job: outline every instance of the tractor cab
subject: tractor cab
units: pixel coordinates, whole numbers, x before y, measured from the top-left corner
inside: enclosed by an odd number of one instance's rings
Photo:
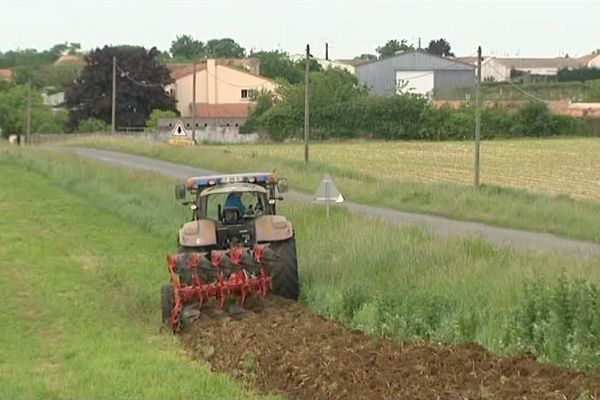
[[[186,235],[185,232],[192,232],[189,222],[180,233],[181,245],[188,247],[192,236],[196,244],[204,244],[208,242],[215,246],[222,249],[237,245],[248,247],[258,243],[261,235],[257,233],[257,229],[264,231],[270,225],[264,222],[278,220],[284,217],[276,217],[276,203],[283,198],[279,195],[287,191],[287,180],[283,178],[277,179],[272,173],[252,173],[248,174],[237,174],[202,176],[189,178],[185,185],[181,184],[176,186],[176,199],[184,200],[183,204],[190,205],[192,212],[192,221],[198,221],[194,226],[203,226],[204,230],[200,236],[199,229],[194,230],[194,235]],[[215,231],[215,237],[210,236],[209,229]],[[188,192],[193,196],[191,200],[186,200]],[[211,240],[205,240],[209,235]]]

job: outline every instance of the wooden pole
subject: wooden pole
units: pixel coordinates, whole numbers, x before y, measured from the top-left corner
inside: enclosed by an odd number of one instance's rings
[[[309,152],[310,118],[310,81],[309,77],[310,69],[310,48],[307,43],[306,49],[305,72],[305,110],[304,133],[304,160],[305,164],[309,164]]]
[[[112,99],[111,122],[111,134],[115,134],[116,130],[116,56],[113,56],[112,82]]]
[[[195,145],[196,141],[196,77],[197,65],[194,61],[193,68],[193,79],[192,102],[192,140]]]
[[[474,183],[475,189],[479,189],[480,185],[480,136],[481,114],[481,75],[482,53],[481,46],[479,46],[477,56],[477,70],[476,93],[476,109],[475,132],[475,170]]]

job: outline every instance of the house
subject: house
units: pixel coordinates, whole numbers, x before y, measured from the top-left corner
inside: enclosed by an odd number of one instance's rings
[[[248,62],[209,59],[205,62],[196,65],[196,101],[193,105],[193,65],[186,65],[170,66],[171,73],[174,83],[167,86],[167,90],[177,101],[177,108],[182,117],[191,117],[195,106],[197,122],[205,125],[209,122],[232,123],[239,124],[246,120],[252,100],[253,93],[263,90],[273,91],[277,85],[271,80],[258,75],[259,67],[258,62],[253,60]]]
[[[355,74],[355,68],[357,64],[360,64],[360,62],[366,62],[363,60],[331,60],[322,58],[312,57],[310,59],[315,61],[325,70],[331,68],[336,68],[344,70],[353,74]],[[305,62],[305,54],[295,54],[288,57],[294,62]]]
[[[551,58],[508,58],[484,57],[482,64],[482,81],[488,81],[499,82],[510,81],[513,70],[528,75],[549,77],[557,75],[558,71],[565,68],[572,69],[580,68],[582,65],[578,59],[561,57]],[[455,60],[468,63],[475,66],[477,63],[477,57],[459,57]]]
[[[80,55],[68,54],[63,54],[55,61],[54,65],[68,65],[83,66],[87,63],[86,62],[83,57],[79,56]]]
[[[578,59],[582,67],[595,68],[600,68],[600,52],[596,52],[579,58]]]
[[[258,59],[242,59],[238,60],[220,59],[209,59],[202,63],[196,64],[196,98],[193,102],[194,88],[194,66],[189,64],[177,64],[168,66],[174,82],[165,88],[177,102],[176,107],[182,117],[161,119],[158,123],[158,135],[176,136],[185,141],[189,141],[195,134],[196,141],[227,142],[245,142],[258,140],[258,135],[239,134],[239,129],[247,120],[253,100],[253,93],[260,91],[275,91],[276,82],[259,75],[260,65]],[[193,120],[195,111],[195,127]]]
[[[475,66],[457,60],[440,57],[419,51],[400,53],[391,57],[362,63],[354,67],[360,84],[366,86],[371,93],[384,96],[405,93],[432,95],[435,91],[459,88],[472,88],[475,84]]]
[[[8,69],[0,69],[0,80],[9,81],[13,80],[12,79],[12,70]]]

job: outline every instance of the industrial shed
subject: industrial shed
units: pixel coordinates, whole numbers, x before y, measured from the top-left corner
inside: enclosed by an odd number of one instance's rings
[[[431,95],[437,91],[461,88],[469,88],[475,86],[476,75],[474,66],[452,59],[447,59],[423,52],[405,52],[391,57],[366,63],[356,66],[356,74],[360,84],[365,86],[374,94],[384,96],[405,93],[411,93]]]

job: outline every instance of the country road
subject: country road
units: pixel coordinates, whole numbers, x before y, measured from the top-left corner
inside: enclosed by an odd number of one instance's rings
[[[341,205],[353,213],[386,220],[399,226],[419,226],[438,235],[447,236],[464,236],[479,237],[494,245],[566,255],[591,258],[600,256],[600,244],[563,238],[548,234],[531,232],[497,227],[475,222],[458,221],[431,215],[404,212],[385,208],[370,206],[350,202],[346,202]],[[113,165],[150,171],[174,178],[183,179],[195,175],[217,174],[218,172],[153,159],[134,155],[110,151],[87,148],[74,148],[75,153],[82,157],[99,160]],[[291,190],[286,196],[287,200],[302,203],[312,203],[312,196],[307,194]]]

